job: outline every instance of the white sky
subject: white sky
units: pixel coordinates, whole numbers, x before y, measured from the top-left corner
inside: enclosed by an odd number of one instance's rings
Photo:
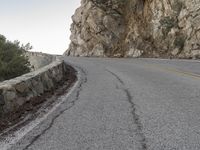
[[[74,13],[76,8],[78,8],[80,4],[80,0],[0,0],[0,34],[4,35],[7,39],[12,41],[17,40],[24,44],[30,42],[34,49],[32,50],[46,53],[57,54],[63,54],[66,49],[67,49],[70,42],[69,37],[71,33],[70,30],[70,26],[72,22],[71,17]]]

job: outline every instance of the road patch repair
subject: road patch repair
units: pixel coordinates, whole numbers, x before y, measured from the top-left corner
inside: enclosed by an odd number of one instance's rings
[[[11,80],[5,81],[0,84],[0,128],[0,145],[1,149],[5,149],[9,148],[4,144],[10,142],[10,140],[6,140],[9,136],[14,134],[18,130],[29,124],[38,117],[42,117],[49,111],[57,104],[61,103],[62,96],[69,92],[77,80],[77,71],[72,67],[66,64],[61,60],[57,60],[49,65],[38,70],[19,77]]]

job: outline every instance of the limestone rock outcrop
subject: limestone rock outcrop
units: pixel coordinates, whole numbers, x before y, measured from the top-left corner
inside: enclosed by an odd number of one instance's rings
[[[71,29],[71,43],[68,49],[64,55],[81,56],[116,57],[164,57],[187,58],[200,57],[200,0],[126,0],[82,0],[81,5],[76,11],[72,18],[73,22]]]

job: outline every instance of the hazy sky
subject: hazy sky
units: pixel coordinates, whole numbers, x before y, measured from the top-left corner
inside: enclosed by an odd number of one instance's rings
[[[33,47],[35,51],[46,52],[44,53],[62,54],[68,47],[70,41],[69,40],[70,33],[71,17],[74,13],[76,8],[78,8],[80,4],[80,0],[0,0],[0,33],[6,36],[9,41],[18,40],[25,44],[30,42]]]

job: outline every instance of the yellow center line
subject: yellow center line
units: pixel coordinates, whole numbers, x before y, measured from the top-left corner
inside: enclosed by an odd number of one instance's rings
[[[179,70],[174,68],[164,67],[160,65],[154,64],[146,64],[144,65],[158,70],[159,70],[171,72],[179,75],[182,75],[190,77],[194,79],[196,79],[200,80],[200,74],[198,74],[186,71]]]

